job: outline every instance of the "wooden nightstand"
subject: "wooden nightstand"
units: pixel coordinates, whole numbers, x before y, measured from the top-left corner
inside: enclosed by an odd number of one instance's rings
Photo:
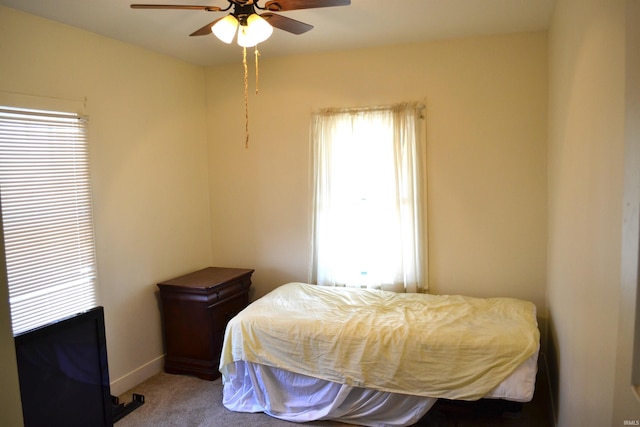
[[[166,350],[165,363],[165,371],[169,373],[194,375],[207,380],[214,380],[220,375],[218,368],[225,329],[228,321],[248,305],[248,294],[251,283],[251,276],[254,270],[248,269],[210,267],[186,275],[158,283],[161,298]]]

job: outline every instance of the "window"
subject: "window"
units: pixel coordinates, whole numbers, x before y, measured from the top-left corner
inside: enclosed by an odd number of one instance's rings
[[[11,317],[14,335],[94,307],[96,303],[96,271],[90,185],[86,120],[76,114],[60,112],[0,107],[0,199],[4,232]]]
[[[426,289],[426,256],[423,244],[426,230],[422,222],[423,198],[423,179],[422,106],[414,104],[402,104],[389,107],[340,110],[325,110],[312,115],[313,172],[312,281],[320,285],[377,288],[405,292],[413,292]]]

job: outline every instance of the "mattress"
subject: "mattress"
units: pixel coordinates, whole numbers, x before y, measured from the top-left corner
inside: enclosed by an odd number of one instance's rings
[[[488,397],[527,402],[533,396],[539,341],[534,305],[529,302],[505,298],[482,299],[458,296],[438,296],[422,294],[398,294],[384,291],[328,288],[299,283],[291,283],[280,287],[250,305],[227,324],[220,365],[224,386],[224,404],[228,409],[246,412],[264,412],[275,417],[291,421],[330,419],[366,425],[410,425],[422,417],[439,397],[470,400]]]

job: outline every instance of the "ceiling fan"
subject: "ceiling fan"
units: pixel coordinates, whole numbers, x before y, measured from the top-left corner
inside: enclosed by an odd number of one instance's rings
[[[166,9],[199,10],[207,12],[223,12],[228,11],[233,7],[232,12],[211,22],[189,35],[192,36],[200,36],[214,33],[216,37],[225,43],[229,44],[237,34],[237,43],[243,47],[245,117],[245,147],[248,148],[249,135],[248,90],[247,80],[248,76],[246,54],[246,47],[255,47],[256,65],[256,94],[258,91],[257,87],[258,77],[258,52],[257,45],[271,36],[274,27],[297,35],[302,34],[312,29],[314,26],[272,12],[350,5],[351,0],[266,0],[263,6],[259,4],[261,0],[226,0],[229,5],[225,8],[214,6],[154,4],[131,4],[132,9]],[[261,13],[256,13],[257,8]]]
[[[256,15],[265,20],[273,27],[298,35],[311,30],[314,26],[271,12],[281,12],[295,10],[350,5],[351,0],[274,0],[266,1],[262,7],[259,0],[225,0],[230,4],[225,8],[214,6],[181,5],[143,4],[132,4],[130,8],[139,9],[169,9],[200,10],[208,12],[220,12],[229,11],[233,6],[233,11],[228,15],[217,19],[190,34],[190,36],[198,36],[211,34],[213,26],[231,16],[236,20],[235,26],[247,27],[249,19]],[[256,9],[264,12],[258,15]]]

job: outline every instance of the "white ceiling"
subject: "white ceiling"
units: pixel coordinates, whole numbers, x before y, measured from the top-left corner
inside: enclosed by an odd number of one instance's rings
[[[314,29],[302,35],[295,35],[276,29],[272,37],[260,45],[261,58],[315,52],[399,44],[437,39],[544,30],[548,28],[556,0],[352,0],[351,5],[284,12],[279,14],[313,25]],[[195,10],[143,10],[130,8],[130,3],[188,4],[227,7],[227,0],[0,0],[0,4],[116,39],[200,65],[208,66],[237,61],[242,53],[236,44],[226,45],[216,39],[214,35],[190,37],[191,33],[228,12],[207,12]]]

